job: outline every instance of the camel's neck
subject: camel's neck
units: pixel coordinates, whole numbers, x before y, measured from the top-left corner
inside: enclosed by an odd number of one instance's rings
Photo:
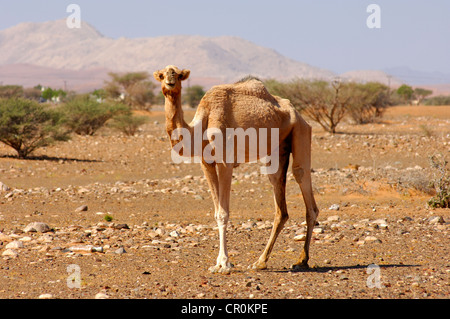
[[[171,95],[173,94],[165,94],[165,107],[166,127],[167,133],[172,137],[172,132],[176,129],[181,128],[185,128],[190,129],[189,125],[184,121],[183,111],[181,105],[181,94]]]

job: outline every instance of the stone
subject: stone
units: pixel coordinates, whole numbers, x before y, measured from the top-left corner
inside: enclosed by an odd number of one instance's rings
[[[100,292],[95,295],[95,299],[108,299],[109,297],[106,293]]]
[[[113,252],[120,255],[126,253],[125,249],[122,247],[119,248]]]
[[[250,229],[256,226],[256,223],[251,221],[246,222],[242,223],[241,228],[244,229]]]
[[[50,231],[51,231],[50,227],[46,224],[42,222],[33,222],[29,224],[28,224],[23,231],[26,232],[39,232],[44,233]]]
[[[318,227],[317,227],[313,229],[313,233],[318,234],[322,234],[324,232],[323,229],[324,228]]]
[[[24,246],[23,242],[16,240],[18,241],[13,241],[6,245],[5,248],[8,249],[16,249],[23,248]]]
[[[12,238],[11,237],[0,232],[0,242],[7,242],[12,241]]]
[[[15,258],[18,257],[19,254],[14,250],[12,249],[6,249],[2,254],[2,256]]]
[[[86,205],[82,205],[75,209],[75,212],[81,212],[86,211],[88,210],[88,206]]]
[[[180,234],[175,230],[169,233],[171,234],[168,234],[172,237],[176,238],[180,237]]]
[[[371,243],[369,242],[381,243],[382,241],[376,237],[372,236],[367,236],[366,238],[365,236],[364,242],[368,242]]]
[[[337,204],[332,204],[329,208],[329,210],[333,210],[337,211],[340,210],[340,206]]]
[[[112,227],[115,229],[129,229],[129,226],[126,224],[117,224]]]
[[[53,297],[53,295],[51,294],[42,294],[37,298],[42,299],[52,299]]]
[[[334,216],[329,216],[327,219],[328,222],[335,222],[340,221],[340,216],[336,215],[332,215]]]
[[[1,182],[0,183],[0,191],[9,191],[10,189],[7,185]]]
[[[429,221],[430,224],[444,224],[445,222],[442,216],[432,216],[434,217],[430,217],[428,221]]]
[[[301,234],[296,236],[295,235],[294,240],[299,241],[305,241],[306,239],[306,234]]]

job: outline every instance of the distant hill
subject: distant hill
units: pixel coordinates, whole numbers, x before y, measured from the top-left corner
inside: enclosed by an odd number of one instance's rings
[[[39,23],[23,23],[0,31],[0,84],[19,84],[27,87],[39,84],[78,91],[88,91],[102,87],[110,72],[146,71],[150,73],[171,64],[192,70],[189,85],[200,84],[207,89],[216,84],[233,82],[249,74],[265,79],[289,80],[295,78],[330,80],[338,76],[345,80],[361,82],[376,81],[389,84],[393,87],[410,82],[401,77],[396,77],[396,72],[372,70],[356,70],[339,75],[327,70],[312,66],[286,57],[272,49],[263,47],[241,38],[233,36],[212,37],[181,35],[130,39],[126,38],[112,39],[103,35],[88,23],[83,21],[80,29],[71,29],[66,26],[66,19]],[[440,89],[445,91],[447,87],[441,85]]]
[[[379,82],[391,87],[392,88],[398,87],[404,83],[400,80],[382,71],[374,70],[359,70],[355,71],[350,71],[339,75],[342,79],[347,81],[362,82]]]
[[[169,64],[174,64],[182,68],[189,68],[193,77],[218,79],[223,82],[234,81],[243,76],[250,74],[263,78],[289,79],[294,77],[327,79],[333,77],[335,73],[287,58],[274,50],[262,47],[238,37],[228,36],[215,37],[193,36],[167,36],[132,39],[125,38],[113,39],[104,36],[88,23],[82,22],[81,29],[69,29],[66,25],[66,19],[41,23],[25,23],[0,31],[0,65],[25,65],[29,65],[57,69],[78,71],[82,70],[145,71],[152,72]]]

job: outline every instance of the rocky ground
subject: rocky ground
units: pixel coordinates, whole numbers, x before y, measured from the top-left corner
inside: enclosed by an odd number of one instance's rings
[[[449,227],[450,213],[448,209],[431,209],[425,204],[434,193],[428,182],[437,176],[430,165],[428,156],[438,153],[450,159],[450,108],[392,108],[381,123],[362,126],[342,124],[340,134],[329,135],[314,127],[313,150],[313,179],[315,194],[321,212],[314,232],[309,270],[294,273],[288,268],[300,254],[305,232],[303,201],[292,174],[288,176],[287,199],[290,218],[279,237],[266,270],[256,271],[246,268],[259,258],[269,236],[273,217],[272,191],[266,176],[260,174],[258,164],[242,165],[235,170],[232,183],[231,220],[228,230],[230,260],[235,265],[230,275],[211,275],[206,269],[214,264],[218,251],[218,234],[214,219],[213,206],[205,179],[198,164],[172,164],[169,143],[164,131],[163,116],[159,111],[151,113],[152,120],[135,137],[126,137],[107,129],[92,137],[74,137],[72,141],[40,150],[30,160],[18,160],[6,146],[0,145],[0,298],[342,298],[448,298],[450,293]]]

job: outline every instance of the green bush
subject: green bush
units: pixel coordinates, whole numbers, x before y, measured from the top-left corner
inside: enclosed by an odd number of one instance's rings
[[[69,139],[69,133],[63,129],[63,117],[60,111],[55,110],[31,100],[20,98],[11,98],[7,99],[0,99],[0,141],[16,150],[19,158],[25,158],[38,148],[47,146],[57,141],[65,141]]]
[[[425,99],[424,104],[424,105],[431,106],[437,106],[446,105],[450,105],[450,94],[449,96],[439,95],[441,96],[437,96],[430,98]]]
[[[184,102],[188,104],[191,108],[196,108],[205,94],[205,91],[204,91],[202,86],[198,85],[194,85],[187,88],[186,88],[185,92],[183,96]]]
[[[66,124],[74,133],[81,135],[93,135],[99,129],[105,125],[107,121],[117,115],[129,113],[129,108],[125,105],[118,103],[113,103],[107,102],[101,103],[97,101],[89,95],[80,95],[67,102],[62,107],[66,120]]]
[[[127,114],[123,114],[116,116],[113,118],[110,126],[116,129],[129,136],[134,136],[140,126],[148,122],[148,117],[144,116],[138,116],[134,115],[131,113]]]
[[[369,82],[365,83],[348,83],[344,86],[347,88],[348,93],[351,97],[348,106],[349,116],[351,117],[355,124],[362,124],[373,123],[378,118],[382,117],[384,111],[390,102],[390,95],[389,88],[383,84],[376,82]]]

